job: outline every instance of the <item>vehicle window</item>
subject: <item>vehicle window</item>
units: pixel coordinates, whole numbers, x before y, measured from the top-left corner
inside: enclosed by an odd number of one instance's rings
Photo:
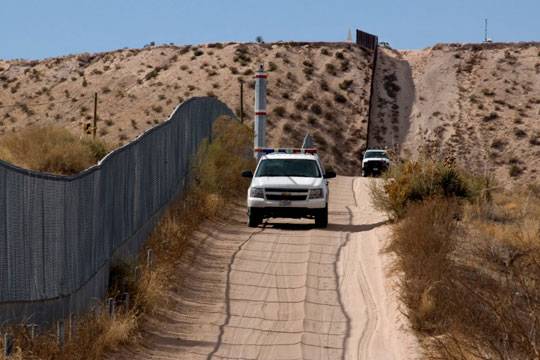
[[[388,158],[387,154],[385,152],[381,151],[370,151],[365,153],[365,158]]]
[[[320,171],[317,162],[313,160],[301,159],[265,159],[267,160],[262,160],[255,176],[258,177],[267,176],[271,177],[284,176],[307,177],[321,177]]]

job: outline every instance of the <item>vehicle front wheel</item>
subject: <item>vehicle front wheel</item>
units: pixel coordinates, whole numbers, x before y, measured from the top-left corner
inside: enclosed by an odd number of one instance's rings
[[[248,226],[253,228],[258,227],[258,226],[262,221],[262,216],[255,210],[251,208],[250,208],[248,212]]]
[[[315,219],[315,226],[319,228],[326,228],[328,224],[328,205],[323,209],[322,209],[316,214]]]

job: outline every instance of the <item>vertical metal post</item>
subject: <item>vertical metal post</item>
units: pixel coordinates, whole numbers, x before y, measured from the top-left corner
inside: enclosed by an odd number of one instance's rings
[[[266,83],[267,75],[264,70],[264,66],[261,64],[255,76],[256,80],[255,93],[255,127],[254,125],[255,132],[254,147],[257,148],[266,147],[265,129],[267,112],[266,109]],[[255,152],[255,158],[259,159],[260,153]]]
[[[240,79],[240,118],[240,122],[243,123],[244,119],[244,94],[243,90],[244,86],[244,80],[242,79]]]
[[[486,17],[485,22],[485,31],[484,42],[487,42],[488,40],[488,20]]]
[[[124,301],[124,306],[125,312],[128,312],[130,307],[130,294],[127,292],[126,291],[123,295]]]
[[[97,127],[97,112],[98,96],[97,91],[94,95],[94,110],[93,123],[93,127],[92,131],[93,135],[93,139],[97,138],[96,137]]]
[[[26,327],[29,328],[30,336],[31,339],[34,339],[36,335],[36,330],[38,325],[36,324],[30,324]]]
[[[148,249],[147,252],[147,266],[150,270],[151,269],[153,262],[153,253],[152,249]]]
[[[69,317],[69,327],[68,340],[71,341],[75,333],[75,318],[73,314],[70,314]]]
[[[5,333],[3,337],[3,354],[5,358],[6,358],[10,357],[13,351],[13,341],[11,335],[10,335],[7,333]]]
[[[134,277],[136,282],[139,282],[141,275],[141,271],[140,266],[136,266],[134,269]]]
[[[115,302],[114,298],[110,297],[112,298],[108,298],[107,301],[108,313],[110,318],[114,318],[115,316]]]
[[[65,336],[65,325],[63,320],[59,320],[58,322],[57,320],[57,341],[60,348],[63,348],[64,344]]]

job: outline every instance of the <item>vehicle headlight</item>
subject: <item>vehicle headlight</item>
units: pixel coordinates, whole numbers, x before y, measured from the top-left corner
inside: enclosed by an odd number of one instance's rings
[[[250,197],[257,198],[263,198],[264,200],[264,190],[265,189],[261,188],[254,187],[250,189]]]
[[[309,199],[318,199],[323,198],[323,189],[319,188],[317,189],[311,189],[309,195]]]

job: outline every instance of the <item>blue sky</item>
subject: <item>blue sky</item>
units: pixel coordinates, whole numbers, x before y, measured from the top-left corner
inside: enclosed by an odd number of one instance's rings
[[[400,49],[413,49],[426,47],[439,42],[477,42],[483,39],[483,19],[487,17],[490,23],[490,37],[497,41],[540,41],[540,0],[374,0],[370,1],[352,0],[275,0],[258,2],[251,0],[153,0],[0,0],[0,58],[6,59],[21,58],[34,59],[83,52],[103,51],[127,47],[141,47],[149,42],[185,44],[230,41],[253,41],[258,34],[268,41],[286,40],[307,41],[340,41],[345,39],[349,28],[360,28],[379,35],[381,39]]]

